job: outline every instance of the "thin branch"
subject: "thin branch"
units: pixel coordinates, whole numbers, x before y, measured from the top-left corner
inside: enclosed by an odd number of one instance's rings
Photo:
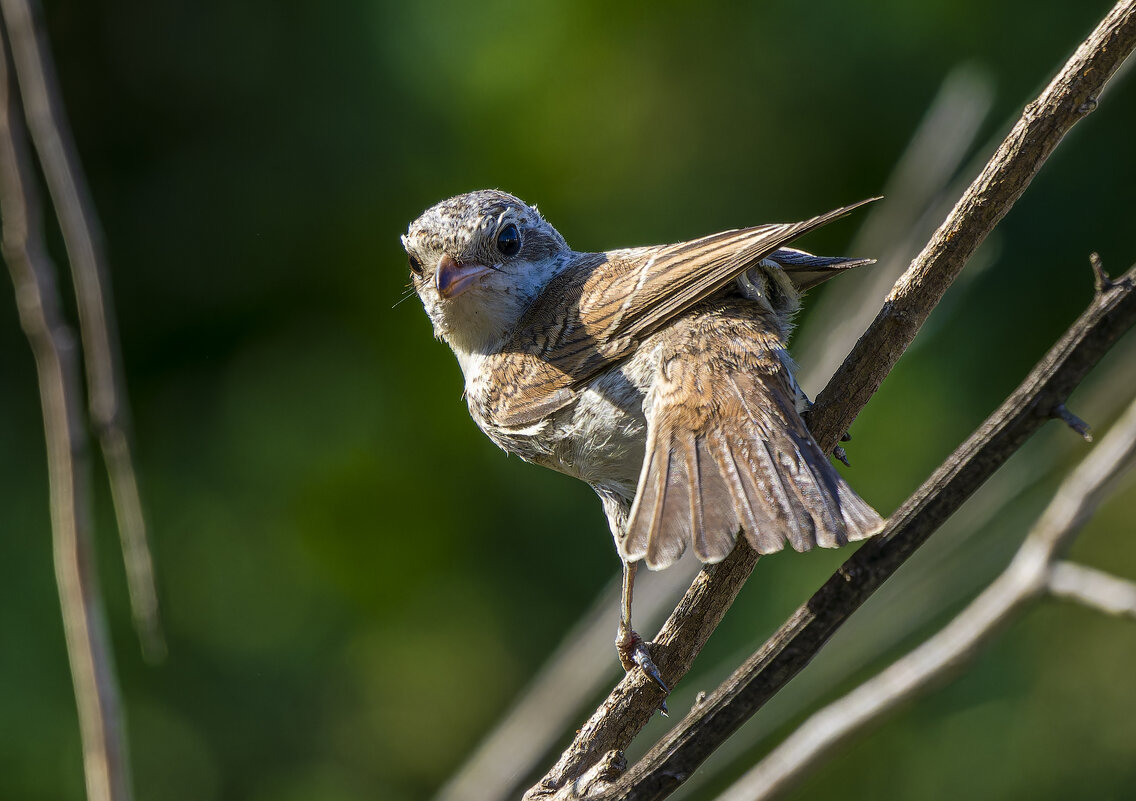
[[[92,550],[89,498],[89,464],[78,363],[74,340],[62,317],[53,268],[45,252],[38,204],[14,87],[10,78],[7,49],[0,36],[0,214],[3,220],[3,254],[13,280],[21,324],[35,357],[47,446],[55,566],[67,647],[79,715],[88,798],[92,801],[130,801],[131,791],[119,700]]]
[[[1013,205],[1069,130],[1098,106],[1097,99],[1109,79],[1136,46],[1136,0],[1121,0],[1082,44],[1039,97],[1026,107],[1021,117],[987,165],[889,295],[874,322],[843,363],[826,389],[818,395],[812,432],[823,448],[836,443],[883,381],[975,250]]]
[[[54,206],[72,269],[88,383],[90,416],[107,468],[120,533],[133,616],[145,656],[152,661],[160,661],[167,651],[160,626],[153,568],[130,443],[130,415],[119,364],[120,356],[113,304],[100,229],[69,130],[47,42],[31,0],[0,0],[28,126]]]
[[[1032,104],[929,244],[893,289],[880,315],[819,398],[809,424],[823,450],[831,450],[911,340],[970,255],[1017,199],[1066,132],[1096,104],[1090,104],[1136,44],[1136,0],[1122,0],[1074,54],[1043,94]],[[752,550],[742,545],[720,564],[703,569],[657,639],[651,653],[670,687],[677,685],[757,562]],[[610,750],[623,750],[651,717],[660,695],[644,676],[631,672],[578,732],[570,747],[526,799],[544,798],[568,787]],[[849,604],[844,610],[806,607],[784,626],[767,654],[797,654],[796,665],[772,658],[770,677],[784,669],[784,681],[796,673],[851,611],[877,586],[872,559],[885,543],[875,542],[860,550],[862,574],[850,575],[841,570],[813,599]],[[1013,446],[979,470],[980,478],[957,498],[947,491],[933,503],[920,497],[929,509],[910,508],[922,530],[899,539],[912,550],[1043,421],[1039,418],[988,433]],[[1093,332],[1088,350],[1078,349],[1082,365],[1065,365],[1067,386],[1051,386],[1045,392],[1062,400],[1108,345],[1120,335],[1106,333],[1114,321],[1103,321]],[[841,593],[826,594],[832,587],[862,583],[864,591],[858,600]],[[814,634],[807,644],[801,632]],[[944,469],[954,470],[958,465],[952,461]],[[670,737],[658,747],[675,743]]]
[[[993,91],[990,76],[970,64],[955,67],[945,78],[937,94],[882,188],[883,202],[873,205],[846,253],[869,254],[879,261],[868,270],[856,271],[841,277],[838,291],[830,290],[811,303],[809,325],[804,326],[791,343],[794,357],[801,365],[796,379],[807,391],[824,386],[874,317],[874,313],[931,232],[950,209],[943,199],[958,197],[981,166],[980,162],[967,171],[967,181],[956,187],[954,178],[972,146],[992,103]],[[992,152],[996,142],[991,144],[987,153]]]
[[[1070,543],[1106,496],[1117,475],[1130,466],[1136,451],[1136,401],[1108,433],[1064,482],[1006,570],[942,630],[876,676],[810,717],[777,747],[719,797],[716,801],[764,801],[781,796],[824,758],[871,723],[955,671],[1025,608],[1058,583],[1063,593],[1113,614],[1136,614],[1136,585],[1092,569],[1054,560]]]
[[[1100,570],[1066,561],[1060,561],[1053,565],[1048,578],[1048,590],[1054,597],[1074,601],[1109,615],[1123,616],[1136,619],[1136,582],[1120,578]]]

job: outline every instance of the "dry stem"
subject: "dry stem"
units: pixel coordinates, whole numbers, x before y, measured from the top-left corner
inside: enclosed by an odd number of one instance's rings
[[[159,662],[165,655],[166,647],[160,625],[152,562],[130,444],[130,415],[120,369],[115,316],[98,221],[71,138],[48,46],[31,0],[0,0],[27,123],[56,212],[72,271],[88,385],[90,418],[107,468],[121,540],[134,621],[146,658]]]
[[[74,339],[62,318],[53,268],[45,252],[35,189],[19,112],[19,105],[9,74],[8,50],[0,38],[0,213],[3,219],[3,252],[15,289],[21,324],[34,353],[46,435],[55,565],[67,646],[79,715],[88,798],[92,801],[130,801],[131,792],[120,706],[92,550],[89,498],[89,465],[80,376]]]

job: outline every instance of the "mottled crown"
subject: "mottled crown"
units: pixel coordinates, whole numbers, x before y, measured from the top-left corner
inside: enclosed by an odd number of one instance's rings
[[[433,323],[436,336],[444,338],[458,354],[485,352],[498,344],[544,287],[574,257],[562,236],[532,207],[510,194],[495,190],[482,190],[453,197],[429,208],[410,225],[401,241],[410,258],[411,281]],[[488,269],[460,296],[448,300],[440,295],[436,282],[439,269],[446,258],[459,265],[481,265]]]
[[[510,194],[496,190],[479,190],[447,199],[426,210],[412,223],[402,241],[406,250],[428,262],[445,253],[459,261],[472,261],[490,264],[500,261],[500,255],[493,251],[496,232],[510,222],[516,224],[522,232],[522,251],[518,256],[525,261],[536,261],[568,248],[563,238],[552,226],[543,219],[537,209]]]

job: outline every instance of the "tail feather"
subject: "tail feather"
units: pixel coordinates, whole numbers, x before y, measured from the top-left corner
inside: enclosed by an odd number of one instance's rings
[[[867,538],[878,532],[883,522],[877,511],[856,494],[847,484],[842,482],[839,488],[839,500],[845,526],[845,530],[848,541],[859,541]]]
[[[720,430],[714,430],[708,437],[714,460],[719,466],[720,476],[727,487],[733,507],[740,517],[741,530],[754,533],[751,538],[756,550],[762,553],[771,553],[783,548],[785,540],[773,533],[776,529],[774,519],[756,491],[751,474],[744,464],[740,465],[729,440]]]
[[[690,437],[688,454],[693,454],[696,472],[687,475],[696,475],[697,479],[691,482],[696,489],[700,510],[698,518],[698,526],[694,528],[694,551],[702,562],[717,562],[724,558],[733,549],[740,523],[728,483],[728,475],[723,475],[722,466],[711,452],[709,437]]]
[[[740,531],[757,552],[767,554],[783,549],[786,543],[799,552],[818,546],[830,549],[871,535],[881,524],[880,516],[850,488],[810,436],[794,407],[791,395],[777,374],[731,374],[737,398],[721,402],[716,414],[703,418],[703,425],[682,425],[691,416],[667,414],[659,401],[649,419],[647,450],[636,496],[620,548],[628,560],[642,559],[655,570],[677,562],[689,544],[702,562],[715,563],[725,558],[733,549]]]

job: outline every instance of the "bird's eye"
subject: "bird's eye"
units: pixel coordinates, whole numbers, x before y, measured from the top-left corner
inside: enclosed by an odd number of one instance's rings
[[[517,254],[521,247],[521,238],[517,226],[511,223],[501,229],[497,236],[496,245],[497,250],[504,256],[512,256]]]
[[[423,274],[422,262],[414,255],[409,255],[408,261],[409,267],[414,274],[420,276]]]

